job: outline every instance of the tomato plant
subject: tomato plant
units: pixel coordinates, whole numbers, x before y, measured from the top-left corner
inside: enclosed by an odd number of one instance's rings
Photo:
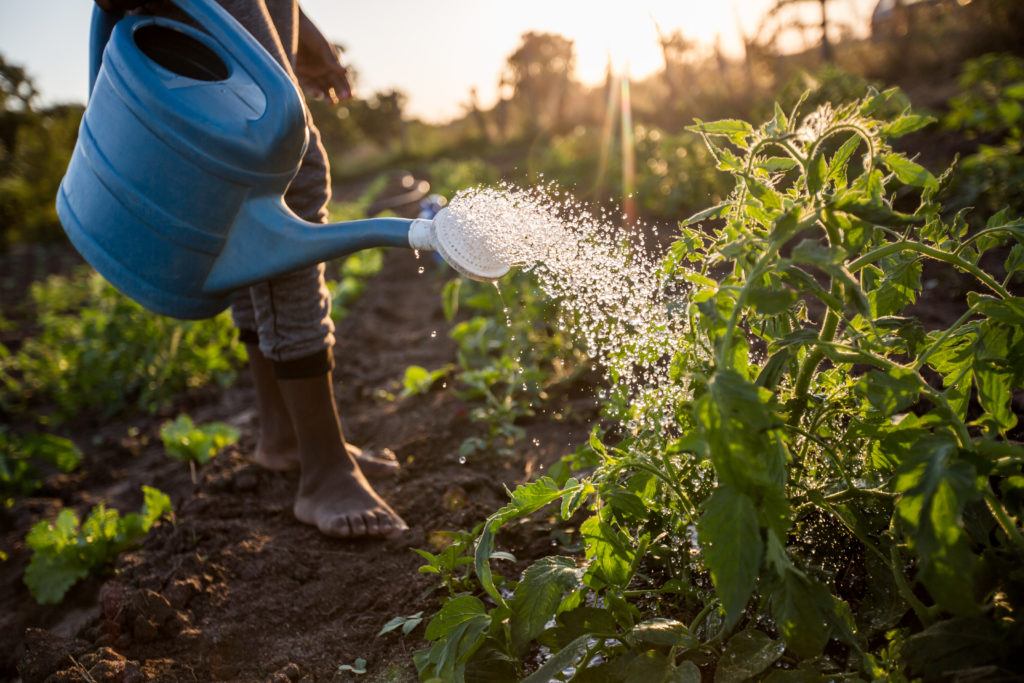
[[[734,189],[725,201],[685,221],[663,264],[673,295],[672,314],[686,317],[685,334],[665,361],[688,390],[630,420],[635,427],[598,432],[553,474],[513,490],[509,504],[489,517],[474,547],[473,584],[447,600],[429,621],[424,635],[431,645],[415,657],[423,680],[699,681],[703,670],[719,680],[930,677],[978,666],[1020,673],[1014,653],[1024,640],[1017,614],[1024,594],[1022,516],[1024,447],[1011,438],[1018,423],[1010,401],[1024,378],[1024,299],[1009,292],[1010,278],[1024,267],[1024,222],[1001,210],[971,233],[962,213],[947,215],[939,202],[952,173],[937,177],[889,143],[932,122],[906,108],[902,96],[893,89],[844,105],[782,111],[758,128],[738,119],[696,124],[690,129],[703,138],[718,168],[733,177]],[[504,524],[557,503],[559,517],[582,537],[584,555],[541,558],[512,580],[490,566]],[[974,285],[958,304],[955,321],[931,330],[915,314],[925,261],[970,279]],[[986,252],[1009,248],[1003,277],[978,266]]]

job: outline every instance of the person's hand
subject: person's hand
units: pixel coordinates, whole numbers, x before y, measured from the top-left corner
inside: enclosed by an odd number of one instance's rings
[[[299,35],[299,44],[296,59],[295,72],[303,88],[336,104],[351,96],[351,86],[349,82],[347,69],[340,63],[340,54],[337,47],[330,43],[300,10]]]

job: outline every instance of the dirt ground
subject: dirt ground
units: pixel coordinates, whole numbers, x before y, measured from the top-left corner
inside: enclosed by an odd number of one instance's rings
[[[432,368],[453,361],[454,351],[440,307],[439,291],[447,275],[433,270],[417,276],[418,263],[410,253],[395,251],[337,331],[335,381],[347,436],[364,447],[392,449],[404,465],[399,476],[379,489],[413,528],[407,536],[386,542],[330,540],[292,518],[291,505],[297,476],[265,472],[245,460],[255,444],[254,391],[245,372],[227,392],[202,394],[175,408],[202,422],[221,419],[241,427],[242,440],[203,469],[198,485],[193,485],[186,467],[166,457],[158,437],[159,425],[174,413],[108,423],[75,438],[86,455],[79,472],[52,477],[41,491],[0,515],[0,547],[11,555],[0,567],[0,679],[32,681],[347,680],[337,667],[363,657],[369,664],[362,681],[415,680],[410,654],[421,646],[422,626],[410,636],[376,634],[390,617],[437,609],[432,578],[416,571],[422,561],[409,548],[430,548],[439,530],[470,528],[506,500],[504,489],[551,463],[587,434],[594,401],[583,396],[566,399],[565,421],[525,424],[528,434],[513,459],[479,458],[460,465],[456,452],[463,439],[478,432],[458,399],[445,390],[393,402],[380,397],[381,389],[393,391],[410,363]],[[84,510],[103,499],[123,511],[139,507],[141,484],[152,484],[170,494],[175,505],[175,522],[158,525],[139,549],[123,554],[109,573],[75,585],[60,606],[39,607],[30,597],[21,577],[29,556],[21,539],[34,521],[54,514],[61,504]],[[502,536],[502,546],[525,562],[550,550],[551,536],[541,520]]]

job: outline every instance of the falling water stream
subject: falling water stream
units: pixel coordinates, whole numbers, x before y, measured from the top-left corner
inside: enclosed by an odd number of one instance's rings
[[[686,317],[672,314],[670,304],[679,293],[661,268],[661,255],[649,247],[642,229],[622,229],[606,214],[596,214],[562,193],[550,188],[523,189],[510,186],[464,190],[455,196],[448,207],[468,232],[466,238],[484,246],[491,253],[534,274],[543,293],[559,302],[562,312],[557,323],[580,342],[585,352],[597,363],[611,392],[621,392],[627,399],[630,414],[622,416],[630,427],[651,426],[652,418],[668,427],[673,407],[688,390],[670,375],[670,361],[686,332]]]

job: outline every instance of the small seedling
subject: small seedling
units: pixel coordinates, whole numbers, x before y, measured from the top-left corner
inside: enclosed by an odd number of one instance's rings
[[[417,365],[412,365],[406,368],[402,383],[403,388],[400,398],[406,398],[414,395],[427,394],[438,381],[450,374],[455,366],[448,364],[434,370],[429,370]]]
[[[406,616],[397,616],[386,622],[380,631],[377,635],[381,636],[396,630],[400,628],[403,635],[409,635],[423,620],[422,611]]]
[[[239,435],[238,430],[222,422],[215,422],[196,426],[188,415],[181,415],[173,422],[167,422],[161,428],[160,435],[168,455],[176,459],[188,462],[193,483],[197,483],[196,465],[205,465],[220,451],[238,441]]]
[[[359,675],[367,673],[366,665],[367,663],[364,658],[358,658],[351,664],[343,664],[339,665],[337,671],[340,673],[348,672]]]

